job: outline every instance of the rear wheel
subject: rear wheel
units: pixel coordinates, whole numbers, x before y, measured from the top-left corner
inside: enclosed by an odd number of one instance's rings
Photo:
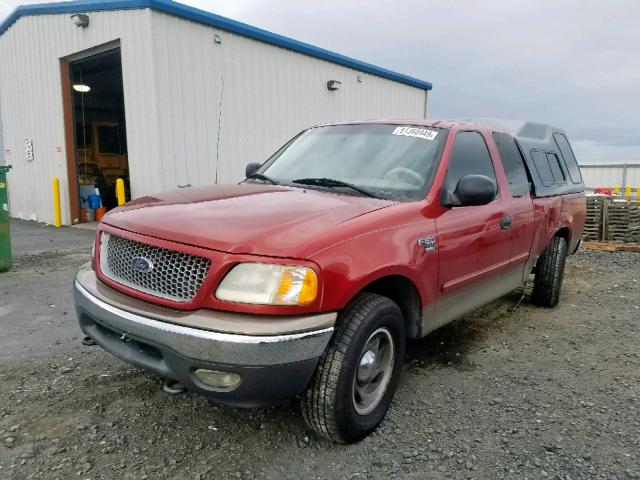
[[[567,243],[565,239],[561,237],[554,237],[547,246],[538,260],[534,280],[534,285],[532,295],[532,302],[537,305],[547,307],[554,307],[558,304],[560,295],[568,249]]]
[[[306,423],[320,435],[341,443],[354,442],[371,433],[383,419],[391,402],[399,380],[405,348],[404,318],[397,304],[382,295],[364,293],[357,296],[354,300],[341,314],[336,332],[322,357],[312,380],[302,399],[302,410]]]

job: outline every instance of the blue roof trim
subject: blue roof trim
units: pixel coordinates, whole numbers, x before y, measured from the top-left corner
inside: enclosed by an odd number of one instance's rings
[[[408,85],[426,90],[432,90],[432,84],[421,80],[361,61],[262,29],[215,14],[169,0],[75,0],[75,1],[19,6],[0,26],[0,36],[22,16],[49,14],[56,14],[98,11],[148,8],[251,38],[286,49],[341,65],[384,78]]]

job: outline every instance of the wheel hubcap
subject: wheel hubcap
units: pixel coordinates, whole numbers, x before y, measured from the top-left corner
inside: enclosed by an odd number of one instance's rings
[[[365,382],[370,380],[375,370],[374,370],[376,363],[377,358],[375,352],[371,350],[367,350],[363,355],[360,361],[359,366],[357,373],[357,382]]]
[[[358,364],[353,383],[353,401],[356,412],[361,415],[365,415],[373,411],[379,404],[386,390],[392,375],[395,359],[395,348],[393,338],[390,332],[386,327],[382,327],[372,333],[363,347]]]

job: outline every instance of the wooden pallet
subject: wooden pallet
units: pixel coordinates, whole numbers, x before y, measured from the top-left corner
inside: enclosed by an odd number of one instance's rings
[[[583,236],[584,240],[603,240],[603,212],[609,198],[605,196],[595,195],[589,195],[586,199],[586,215]]]
[[[640,242],[640,197],[627,197],[596,195],[586,195],[586,213],[583,237],[584,241],[611,241],[632,243]]]
[[[606,209],[606,239],[609,240],[624,242],[640,242],[640,206],[637,200],[616,199],[607,204]]]

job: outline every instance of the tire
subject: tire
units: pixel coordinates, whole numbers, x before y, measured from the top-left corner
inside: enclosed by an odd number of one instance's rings
[[[540,306],[552,308],[558,304],[560,295],[568,249],[567,243],[565,239],[561,237],[554,237],[547,246],[538,260],[534,280],[534,285],[532,295],[532,303]]]
[[[376,429],[386,414],[398,384],[405,352],[405,333],[404,318],[398,305],[386,297],[370,293],[360,293],[340,314],[337,328],[321,359],[307,390],[302,395],[302,412],[307,425],[319,435],[340,443],[350,443],[362,439]],[[379,350],[375,349],[376,342],[380,345]],[[380,368],[381,372],[373,374]]]

